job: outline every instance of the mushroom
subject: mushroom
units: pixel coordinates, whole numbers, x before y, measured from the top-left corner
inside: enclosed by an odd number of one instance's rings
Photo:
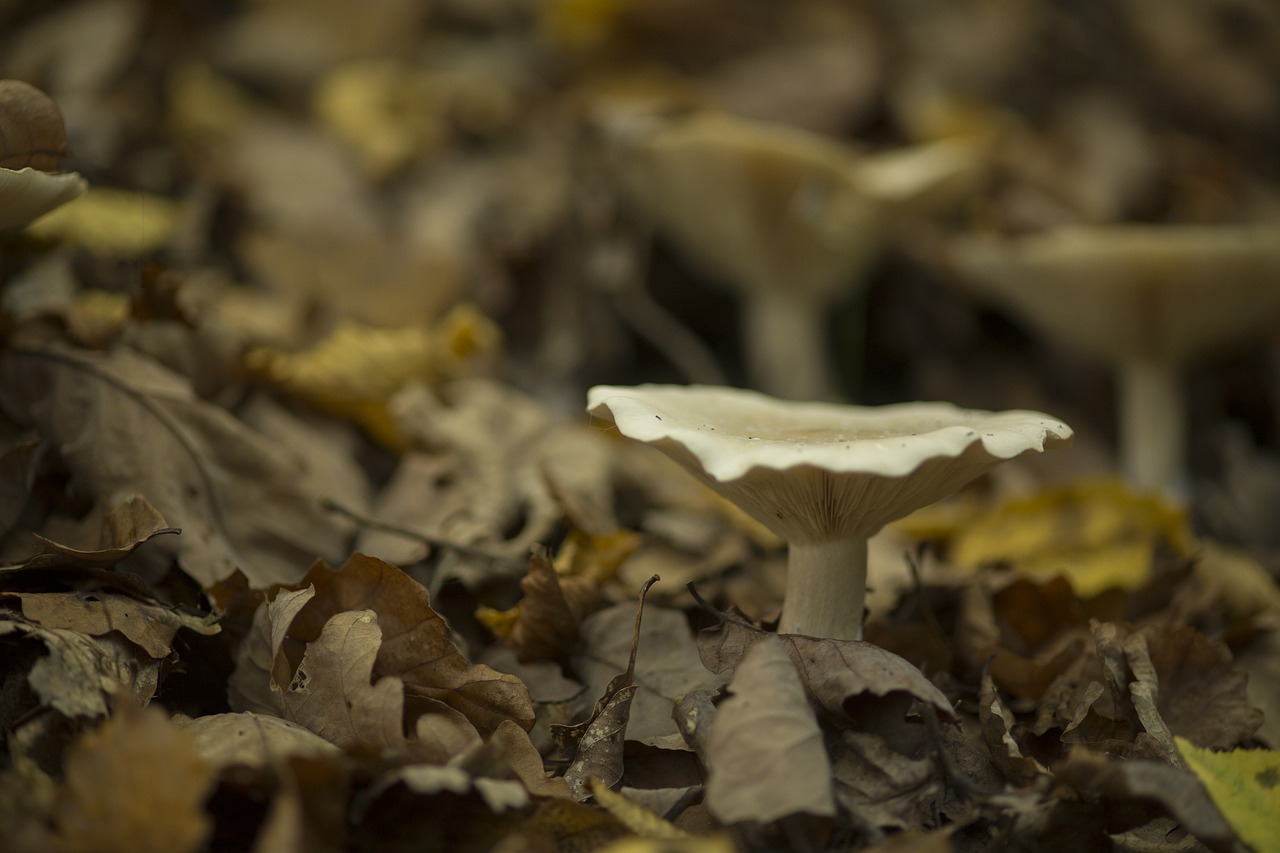
[[[87,184],[77,173],[56,172],[67,141],[62,115],[55,102],[36,87],[18,80],[0,80],[0,231],[23,227],[35,219],[82,194]]]
[[[1280,227],[1273,225],[1112,225],[1108,226],[1070,226],[1016,238],[973,236],[958,238],[949,248],[948,261],[960,278],[993,297],[1050,338],[1113,365],[1118,370],[1119,468],[1134,485],[1163,491],[1168,497],[1185,498],[1188,488],[1184,459],[1186,413],[1178,375],[1180,367],[1213,347],[1269,328],[1280,309]]]
[[[741,294],[742,330],[749,380],[764,391],[794,399],[833,398],[836,386],[830,364],[826,319],[834,302],[863,284],[865,272],[887,241],[894,214],[916,215],[952,200],[976,175],[974,150],[961,142],[941,142],[865,157],[827,137],[783,125],[748,121],[714,113],[699,113],[675,121],[617,121],[613,136],[622,153],[622,181],[625,189],[662,230],[695,262]]]
[[[867,539],[885,524],[947,496],[997,464],[1027,452],[1069,445],[1073,433],[1067,425],[1045,414],[1027,411],[992,412],[962,409],[946,403],[911,403],[874,407],[783,401],[753,391],[713,386],[640,385],[635,387],[597,386],[588,391],[588,412],[614,424],[621,434],[660,449],[717,492],[774,531],[788,543],[788,573],[779,632],[842,639],[861,639],[867,568]]]

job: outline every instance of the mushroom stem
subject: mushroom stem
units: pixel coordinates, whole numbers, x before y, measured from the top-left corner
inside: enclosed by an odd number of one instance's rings
[[[750,294],[743,302],[742,334],[749,376],[753,385],[771,395],[794,400],[829,400],[834,398],[836,385],[831,368],[825,324],[825,303],[821,300],[790,292],[782,292],[775,287]]]
[[[1167,496],[1179,499],[1185,498],[1188,490],[1183,462],[1185,439],[1185,418],[1184,403],[1179,375],[1167,365],[1149,359],[1131,359],[1121,366],[1119,378],[1120,461],[1121,469],[1130,482],[1142,488],[1159,489]]]
[[[866,586],[867,562],[867,540],[865,536],[852,536],[818,544],[791,543],[789,547],[788,572],[783,611],[778,629],[780,633],[846,640],[861,640]]]

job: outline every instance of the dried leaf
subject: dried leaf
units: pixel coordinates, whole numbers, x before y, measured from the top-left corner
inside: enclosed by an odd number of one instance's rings
[[[1055,779],[1087,795],[1106,798],[1101,807],[1111,812],[1120,812],[1119,806],[1126,802],[1155,803],[1166,813],[1178,821],[1211,849],[1225,851],[1234,849],[1234,833],[1210,800],[1206,792],[1193,775],[1158,762],[1143,760],[1116,760],[1079,749],[1073,750],[1066,761],[1054,767]]]
[[[377,678],[393,676],[401,680],[408,695],[442,703],[461,713],[484,737],[492,733],[503,721],[512,720],[527,730],[533,725],[534,713],[527,689],[519,679],[467,661],[450,640],[448,624],[431,608],[429,591],[395,566],[357,553],[336,570],[322,563],[315,565],[301,583],[315,586],[315,597],[288,627],[290,637],[313,643],[331,618],[346,610],[367,609],[375,613],[382,640],[371,672]]]
[[[818,639],[801,635],[782,635],[781,639],[797,669],[804,690],[812,703],[834,719],[847,720],[859,697],[893,699],[895,694],[932,705],[944,718],[955,718],[955,713],[946,697],[919,669],[900,657],[868,642]],[[737,665],[751,648],[771,635],[740,622],[725,622],[699,634],[699,651],[708,669],[718,673]],[[866,713],[869,709],[864,701],[857,704],[862,726],[867,724]]]
[[[272,601],[261,601],[254,612],[251,629],[239,648],[236,668],[229,679],[228,696],[231,707],[238,711],[251,711],[268,715],[283,716],[285,711],[279,684],[288,685],[292,678],[292,669],[281,654],[290,625],[298,613],[316,593],[311,586],[300,590],[279,592]]]
[[[732,696],[719,705],[706,747],[710,764],[707,786],[707,805],[715,816],[726,824],[745,822],[769,823],[785,816],[800,813],[823,816],[835,815],[835,803],[831,782],[831,769],[820,729],[807,700],[800,679],[783,641],[768,636],[753,644],[737,667],[730,688]]]
[[[239,567],[254,585],[294,580],[316,556],[331,557],[345,550],[347,528],[321,512],[317,497],[297,487],[307,461],[284,453],[220,408],[195,397],[187,381],[148,360],[127,351],[99,354],[60,348],[9,347],[0,363],[0,402],[16,419],[32,421],[44,436],[60,450],[79,488],[90,497],[106,499],[122,491],[141,493],[172,524],[185,531],[171,546],[184,570],[203,585],[211,585]]]
[[[366,610],[339,613],[330,618],[315,641],[308,643],[302,659],[282,695],[286,718],[303,726],[344,749],[376,755],[405,752],[407,742],[403,730],[404,703],[403,686],[398,678],[386,676],[373,683],[373,666],[382,638],[374,611]]]
[[[1081,597],[1088,598],[1112,588],[1135,590],[1148,583],[1154,555],[1163,548],[1182,556],[1190,556],[1194,548],[1185,512],[1155,496],[1138,494],[1119,482],[1090,480],[1008,500],[957,530],[949,555],[956,566],[973,570],[992,563],[1009,563],[1024,577],[1047,579],[1062,573]]]
[[[1025,756],[1013,734],[1016,723],[1015,717],[998,695],[990,673],[983,673],[978,700],[978,719],[987,751],[996,767],[1010,784],[1018,786],[1027,785],[1040,776],[1048,773],[1047,769],[1032,757]]]
[[[0,618],[0,638],[15,640],[30,638],[40,643],[46,652],[36,659],[26,674],[26,679],[40,707],[52,709],[64,717],[93,719],[107,715],[110,697],[124,688],[139,702],[147,702],[156,693],[160,662],[138,659],[130,645],[113,636],[91,638],[76,631],[44,628],[19,619]],[[36,729],[45,724],[37,716],[18,727],[16,718],[7,721],[17,740],[26,741],[25,723],[34,724]],[[19,717],[34,708],[11,708]],[[30,736],[39,737],[38,730]]]
[[[687,839],[689,835],[647,809],[633,802],[622,794],[614,792],[608,785],[593,777],[589,779],[590,792],[596,803],[626,826],[637,835],[647,838],[662,839]]]
[[[678,733],[671,715],[673,704],[678,697],[701,688],[714,690],[729,680],[727,673],[710,674],[700,660],[686,617],[678,610],[650,606],[646,609],[636,663],[636,695],[631,710],[627,737],[648,744]],[[630,652],[629,631],[634,615],[630,605],[620,604],[594,613],[581,624],[583,646],[573,655],[572,666],[587,687],[588,695],[603,695],[609,681],[627,668]]]
[[[1280,837],[1276,830],[1276,818],[1280,811],[1280,751],[1259,749],[1218,752],[1199,748],[1183,738],[1177,738],[1177,746],[1183,757],[1206,788],[1213,802],[1239,836],[1259,853],[1273,853],[1280,850]]]
[[[576,614],[566,598],[556,569],[544,551],[535,550],[529,561],[529,571],[520,583],[524,596],[515,609],[504,612],[483,609],[477,613],[479,619],[514,647],[520,661],[553,660],[565,654],[580,641],[578,624],[582,614]]]
[[[44,239],[63,240],[83,247],[94,254],[106,257],[139,257],[161,249],[169,241],[177,227],[181,211],[180,203],[164,197],[140,192],[93,187],[73,204],[65,205],[29,226],[28,233]]]
[[[67,758],[65,779],[53,817],[54,838],[61,848],[69,851],[115,849],[180,853],[200,850],[213,825],[204,808],[204,800],[214,780],[215,770],[201,758],[193,736],[170,723],[159,709],[139,709],[127,700],[119,702],[113,717],[97,729],[84,735],[72,748]]]
[[[497,352],[501,335],[495,325],[471,306],[461,304],[450,311],[433,330],[413,325],[400,328],[380,328],[348,322],[338,327],[330,336],[305,351],[290,354],[261,347],[245,356],[248,369],[267,383],[326,412],[353,420],[384,444],[394,448],[405,448],[405,440],[387,410],[387,402],[398,390],[413,381],[435,382],[475,372]]]
[[[207,763],[219,769],[231,766],[242,766],[256,769],[275,766],[291,756],[298,755],[320,758],[334,758],[340,753],[338,748],[301,725],[273,716],[244,712],[215,714],[173,722],[193,735],[201,758]]]
[[[1220,749],[1234,747],[1256,732],[1262,721],[1262,713],[1248,703],[1245,677],[1233,669],[1230,652],[1221,644],[1211,642],[1195,628],[1189,626],[1170,631],[1145,627],[1139,632],[1145,639],[1158,685],[1156,689],[1156,705],[1162,718],[1172,732],[1201,747]]]
[[[44,568],[60,565],[110,567],[121,561],[150,539],[163,534],[178,534],[181,530],[169,526],[161,513],[139,494],[128,494],[98,502],[90,513],[78,527],[78,533],[70,542],[57,542],[39,534],[33,534],[42,547],[41,553],[24,564],[24,568]]]
[[[842,808],[859,815],[860,819],[879,829],[921,829],[926,825],[930,815],[939,805],[938,773],[930,759],[899,751],[884,737],[859,731],[845,730],[829,741],[835,795]]]
[[[574,798],[584,800],[591,795],[587,783],[594,777],[610,788],[620,782],[623,771],[623,743],[629,721],[632,701],[637,691],[635,680],[636,661],[642,637],[641,630],[645,597],[649,589],[659,578],[655,575],[642,587],[635,611],[628,662],[624,671],[611,679],[588,719],[572,726],[551,726],[551,733],[563,751],[573,750],[573,758],[564,777]]]
[[[171,607],[142,601],[116,593],[103,591],[95,595],[62,592],[52,593],[0,593],[0,600],[11,594],[20,601],[23,616],[49,629],[65,629],[92,636],[104,636],[113,631],[119,632],[153,658],[166,658],[172,651],[172,642],[178,631],[185,628],[206,636],[217,634],[220,629],[212,617],[181,612]]]

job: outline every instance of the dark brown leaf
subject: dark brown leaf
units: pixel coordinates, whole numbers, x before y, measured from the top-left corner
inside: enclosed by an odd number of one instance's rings
[[[451,642],[448,624],[432,609],[428,590],[394,565],[357,553],[338,569],[318,562],[299,584],[314,586],[315,596],[288,626],[289,636],[304,642],[314,642],[330,619],[343,611],[368,610],[375,612],[382,639],[371,671],[376,679],[392,675],[403,682],[406,694],[442,703],[464,715],[484,737],[508,719],[528,730],[534,722],[534,712],[527,688],[518,678],[468,661]]]

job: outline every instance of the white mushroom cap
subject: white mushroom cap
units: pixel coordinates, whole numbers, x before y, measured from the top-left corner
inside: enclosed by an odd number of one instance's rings
[[[817,543],[840,537],[872,535],[887,523],[950,494],[999,463],[1028,452],[1069,445],[1073,430],[1052,416],[1030,411],[993,412],[962,409],[946,403],[913,403],[874,407],[786,402],[751,391],[721,387],[644,385],[634,387],[596,386],[587,393],[590,414],[613,422],[622,434],[661,449],[702,480],[791,543]]]
[[[28,167],[17,170],[0,168],[0,230],[22,227],[63,204],[81,195],[87,187],[85,180],[77,173],[48,173]]]
[[[1213,346],[1265,328],[1280,311],[1280,225],[1159,225],[1074,226],[1017,238],[961,237],[952,244],[948,259],[962,279],[1001,301],[1048,337],[1115,364],[1137,358],[1169,364],[1181,363]]]

